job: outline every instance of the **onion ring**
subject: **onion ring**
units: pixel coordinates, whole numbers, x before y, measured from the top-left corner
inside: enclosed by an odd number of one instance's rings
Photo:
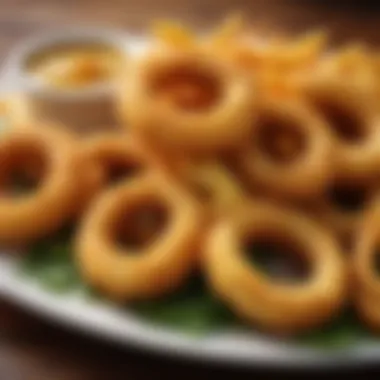
[[[194,184],[199,186],[206,194],[208,194],[214,209],[224,213],[228,212],[228,210],[234,209],[244,201],[246,196],[243,188],[235,180],[231,174],[223,165],[216,163],[205,163],[194,169],[194,170],[191,174]]]
[[[261,105],[259,112],[258,122],[253,131],[251,139],[241,151],[238,167],[243,177],[252,188],[260,188],[267,193],[284,198],[309,198],[321,193],[328,183],[332,175],[331,163],[332,153],[332,145],[330,141],[330,135],[326,125],[311,109],[299,102],[280,100],[269,100]]]
[[[120,113],[127,127],[142,135],[144,139],[161,146],[174,148],[179,151],[204,152],[208,153],[227,149],[233,146],[238,146],[249,134],[255,101],[253,92],[253,85],[239,70],[204,53],[193,51],[179,51],[166,50],[147,56],[128,70],[125,86],[121,89],[119,99]]]
[[[363,44],[357,43],[351,43],[323,58],[319,63],[317,69],[320,75],[329,77],[335,80],[345,81],[349,77],[350,86],[351,85],[357,86],[360,91],[363,91],[372,97],[372,96],[376,96],[376,72],[373,66],[373,56],[369,48]]]
[[[371,205],[376,194],[376,183],[373,181],[357,181],[353,178],[342,178],[337,178],[331,183],[323,196],[318,198],[312,206],[310,211],[316,216],[318,220],[331,229],[342,242],[344,246],[350,247],[351,240],[356,237],[356,232],[366,212]]]
[[[375,200],[363,219],[358,231],[356,244],[352,258],[352,271],[354,279],[354,299],[356,308],[359,314],[368,325],[376,330],[380,331],[380,309],[379,305],[380,295],[380,276],[376,271],[377,262],[376,258],[379,252],[378,248],[380,240],[380,230],[378,227],[380,220],[380,203]]]
[[[150,175],[146,177],[132,180],[109,189],[100,195],[85,216],[79,230],[76,243],[76,256],[84,278],[92,285],[113,298],[126,301],[155,297],[172,291],[182,284],[197,264],[199,258],[196,252],[203,227],[203,211],[199,204],[172,183],[162,177]],[[137,205],[143,205],[150,202],[157,202],[165,207],[169,213],[169,219],[168,224],[162,234],[146,248],[140,251],[134,249],[118,247],[112,235],[115,229],[120,222],[120,217],[130,217]]]
[[[346,300],[347,291],[346,266],[337,243],[328,232],[301,214],[296,213],[264,203],[258,204],[247,203],[240,213],[235,213],[233,218],[219,221],[212,230],[206,245],[204,260],[204,265],[209,283],[214,292],[240,316],[254,325],[275,333],[296,333],[323,324],[341,309]],[[242,242],[247,236],[254,238],[268,236],[277,240],[285,239],[295,246],[300,248],[302,253],[312,265],[313,271],[307,282],[297,285],[275,284],[259,271],[249,265],[249,261],[244,258],[240,249]]]
[[[82,161],[86,169],[84,174],[85,186],[85,203],[89,203],[93,197],[108,186],[116,183],[122,180],[133,178],[144,174],[148,170],[159,167],[158,160],[152,156],[140,141],[131,137],[118,134],[100,134],[83,142],[82,147]]]
[[[66,223],[78,205],[79,183],[80,174],[78,169],[80,164],[75,142],[68,135],[50,130],[40,130],[36,128],[22,131],[15,130],[3,136],[0,140],[0,186],[4,194],[0,198],[0,241],[5,244],[24,243],[43,237],[56,230]],[[16,197],[12,194],[5,193],[6,186],[15,169],[22,169],[23,173],[28,172],[35,178],[41,179],[32,193]],[[41,159],[44,164],[45,168],[41,168]]]
[[[178,157],[175,161],[176,166],[172,168],[172,176],[196,199],[207,209],[211,220],[223,216],[236,211],[241,207],[249,196],[237,177],[234,174],[227,165],[214,159],[209,160],[201,158],[200,160],[188,160]]]
[[[0,115],[4,122],[12,128],[18,128],[23,126],[32,124],[32,122],[35,127],[35,122],[33,122],[32,118],[25,101],[20,94],[12,94],[3,99],[0,100]]]
[[[336,79],[329,76],[325,78],[317,78],[309,83],[302,85],[305,98],[320,114],[327,121],[334,136],[335,144],[334,153],[336,157],[336,173],[341,174],[346,174],[360,178],[371,176],[379,172],[380,154],[378,147],[380,143],[380,120],[371,91],[364,91],[358,86],[341,79]]]

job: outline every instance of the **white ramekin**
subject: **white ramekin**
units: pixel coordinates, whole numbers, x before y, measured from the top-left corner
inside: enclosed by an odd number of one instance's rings
[[[88,132],[93,130],[118,128],[119,119],[116,113],[115,100],[115,85],[110,83],[90,86],[84,89],[57,89],[42,82],[31,75],[26,69],[26,65],[30,57],[38,52],[51,47],[58,46],[62,43],[101,43],[117,49],[128,58],[129,53],[128,36],[120,32],[100,30],[69,30],[50,33],[33,37],[25,41],[13,51],[7,65],[7,74],[16,84],[17,92],[22,94],[24,105],[24,111],[27,110],[31,122],[38,120],[42,120],[63,125],[77,132]]]

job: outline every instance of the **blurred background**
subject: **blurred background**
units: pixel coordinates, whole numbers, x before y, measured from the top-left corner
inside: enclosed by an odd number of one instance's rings
[[[297,34],[310,29],[326,27],[330,32],[332,42],[338,44],[354,40],[364,41],[376,47],[380,41],[380,3],[365,1],[284,0],[15,0],[0,0],[0,63],[15,45],[30,35],[59,28],[82,27],[101,27],[122,29],[137,33],[146,30],[152,20],[159,18],[175,18],[198,28],[212,26],[231,11],[242,11],[253,27],[263,33],[283,32],[289,34]],[[258,371],[236,370],[182,362],[152,356],[142,353],[113,347],[101,342],[66,331],[33,316],[0,299],[0,380],[35,380],[52,379],[56,380],[139,379],[168,378],[201,379],[219,375],[244,378],[265,374],[263,370]],[[279,373],[273,375],[278,379]]]
[[[350,39],[365,39],[370,42],[376,44],[380,41],[380,35],[378,31],[378,11],[380,4],[373,1],[307,0],[139,0],[64,0],[0,0],[0,53],[3,57],[15,42],[33,33],[61,27],[75,27],[82,26],[124,28],[134,32],[144,30],[150,23],[152,19],[176,17],[196,27],[206,27],[220,21],[229,11],[243,11],[245,16],[254,24],[255,28],[264,31],[285,31],[289,33],[298,33],[308,29],[323,26],[330,29],[332,39],[336,42],[340,42]]]

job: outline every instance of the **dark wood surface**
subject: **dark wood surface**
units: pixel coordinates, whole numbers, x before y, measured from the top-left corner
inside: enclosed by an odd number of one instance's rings
[[[0,59],[5,57],[14,46],[24,38],[36,32],[47,31],[58,27],[81,26],[123,28],[138,31],[148,26],[150,21],[155,18],[177,17],[198,27],[205,27],[221,19],[227,11],[242,10],[256,28],[264,32],[283,31],[295,33],[322,26],[329,28],[333,42],[342,43],[354,40],[362,40],[377,46],[380,42],[380,5],[370,5],[369,1],[277,0],[136,0],[0,0]],[[91,338],[60,328],[31,315],[10,303],[0,300],[0,380],[70,380],[179,378],[188,379],[204,379],[222,374],[231,377],[247,378],[259,373],[191,363],[187,363],[150,355],[130,349],[117,348]]]

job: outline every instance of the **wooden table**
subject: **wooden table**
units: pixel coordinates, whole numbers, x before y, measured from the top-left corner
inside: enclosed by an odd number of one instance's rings
[[[299,0],[156,0],[33,0],[0,0],[0,57],[5,57],[14,44],[35,32],[47,31],[58,27],[79,26],[94,26],[122,28],[138,31],[148,26],[151,19],[158,17],[162,18],[177,17],[198,27],[204,27],[220,20],[226,12],[233,10],[242,10],[257,29],[263,32],[285,31],[289,33],[297,33],[313,28],[325,26],[330,29],[333,43],[343,43],[353,39],[366,41],[374,45],[379,45],[380,6],[366,5],[364,1],[345,2],[341,1]],[[0,301],[0,380],[37,380],[52,379],[56,380],[137,379],[168,378],[174,377],[186,379],[203,379],[223,374],[229,376],[251,377],[254,373],[245,371],[236,372],[219,367],[203,366],[150,356],[146,354],[114,347],[54,326],[25,312],[6,302]]]

